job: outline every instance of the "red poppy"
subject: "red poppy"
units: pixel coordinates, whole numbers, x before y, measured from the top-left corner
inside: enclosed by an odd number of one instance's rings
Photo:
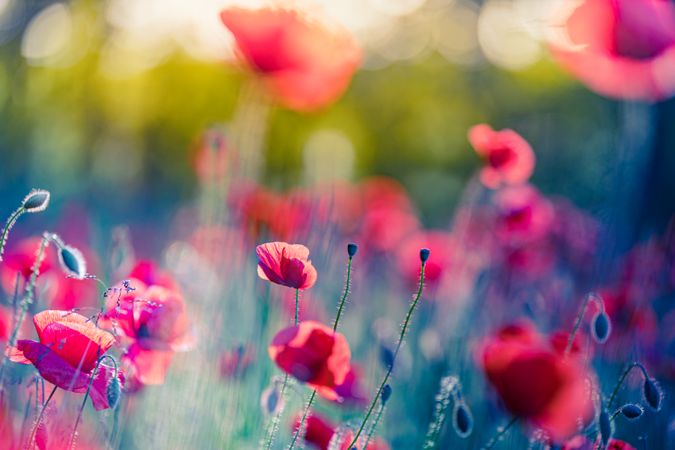
[[[350,370],[350,351],[347,341],[343,335],[318,322],[310,321],[302,321],[298,325],[286,328],[277,333],[268,349],[271,359],[286,373],[316,389],[319,394],[330,400],[340,399],[335,387],[342,385]]]
[[[498,214],[496,228],[496,233],[502,242],[510,245],[528,243],[544,238],[551,232],[554,221],[554,211],[550,202],[540,194],[538,190],[529,184],[501,189],[495,196],[495,202]]]
[[[2,279],[2,283],[4,288],[7,293],[13,293],[15,288],[16,278],[18,273],[26,280],[30,278],[32,270],[42,239],[41,237],[32,237],[21,240],[15,245],[9,244],[3,256],[3,263],[1,267]],[[48,254],[46,254],[39,268],[39,275],[49,272],[52,267],[52,263]]]
[[[12,361],[24,364],[33,364],[45,380],[61,388],[72,392],[83,393],[87,390],[90,378],[99,358],[112,346],[115,340],[113,335],[99,328],[88,318],[73,312],[54,310],[46,310],[35,315],[33,320],[40,342],[29,340],[19,340],[15,348],[10,348],[8,354]],[[106,389],[113,375],[113,368],[101,363],[95,376],[90,393],[93,405],[98,410],[109,408]]]
[[[595,444],[582,435],[577,435],[567,441],[562,445],[561,450],[594,450],[597,448],[597,444]],[[616,439],[610,439],[606,448],[606,450],[637,450],[627,442]]]
[[[35,447],[40,450],[72,450],[71,440],[73,429],[73,425],[77,419],[76,416],[77,410],[71,408],[67,408],[63,403],[58,403],[56,397],[50,401],[36,430],[35,437]],[[91,450],[97,450],[105,448],[99,441],[99,437],[95,429],[90,422],[80,421],[77,429],[76,442],[75,448]],[[29,436],[24,436],[26,442],[20,448],[24,449],[33,447],[27,441]]]
[[[535,155],[528,142],[513,130],[507,129],[496,131],[486,124],[479,124],[470,129],[468,135],[469,140],[476,152],[484,159],[485,164],[480,173],[480,180],[486,186],[493,189],[505,185],[511,185],[524,183],[529,179],[533,172],[535,164]]]
[[[331,442],[334,438],[336,434],[336,428],[331,422],[320,416],[313,413],[307,416],[305,423],[305,433],[304,440],[313,448],[319,450],[328,450],[331,446]],[[338,448],[341,450],[349,450],[349,446],[354,436],[353,432],[347,431],[339,435],[340,442]],[[365,450],[389,450],[389,446],[385,442],[378,438],[372,438]],[[293,424],[293,431],[297,430],[300,423],[301,415],[297,415]]]
[[[141,281],[147,286],[160,286],[170,290],[178,291],[178,285],[169,274],[159,269],[153,261],[146,260],[142,260],[137,262],[129,274],[128,278],[136,279]]]
[[[144,265],[144,270],[135,270],[131,273],[144,277],[148,281],[160,282],[164,285],[147,285],[138,279],[132,278],[128,281],[129,289],[122,284],[115,287],[108,296],[107,312],[103,315],[103,321],[107,323],[121,336],[132,343],[121,360],[129,369],[129,376],[142,384],[162,384],[173,356],[173,352],[185,350],[191,347],[193,339],[190,329],[185,303],[179,291],[164,286],[176,284],[172,280],[163,277],[155,278],[146,269],[149,267]]]
[[[576,358],[565,358],[552,349],[545,340],[531,326],[522,324],[504,328],[484,344],[481,354],[481,363],[489,382],[493,385],[506,408],[514,415],[526,421],[534,427],[543,429],[556,443],[577,431],[578,422],[589,417],[592,411],[592,405],[588,383],[589,374]]]
[[[654,101],[668,98],[675,94],[675,5],[669,0],[585,0],[573,5],[574,9],[561,11],[560,39],[552,43],[553,54],[564,66],[591,89],[602,95],[616,98]]]
[[[283,242],[272,242],[257,246],[256,251],[258,258],[258,274],[260,278],[285,286],[298,289],[307,289],[312,287],[315,283],[318,275],[309,258],[309,249],[303,245],[297,244],[290,244]]]
[[[306,112],[332,104],[346,89],[361,59],[361,52],[352,36],[345,30],[334,24],[328,24],[297,10],[277,8],[264,8],[255,10],[232,7],[221,11],[221,19],[234,36],[240,56],[259,74],[270,93],[285,107]]]
[[[314,413],[310,413],[305,420],[305,429],[304,440],[312,448],[319,450],[328,450],[330,443],[335,431],[335,426],[327,420],[320,416]],[[293,425],[293,431],[295,432],[299,427],[302,414],[299,414],[295,419]]]

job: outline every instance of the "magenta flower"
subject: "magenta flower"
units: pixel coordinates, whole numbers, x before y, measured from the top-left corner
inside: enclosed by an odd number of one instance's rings
[[[295,244],[290,244],[283,242],[273,242],[260,245],[255,249],[259,260],[258,265],[258,274],[260,278],[285,286],[298,289],[307,289],[311,287],[315,284],[317,277],[317,273],[309,259],[309,249],[303,245]]]

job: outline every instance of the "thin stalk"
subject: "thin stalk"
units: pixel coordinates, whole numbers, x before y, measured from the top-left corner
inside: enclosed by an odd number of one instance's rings
[[[54,395],[58,387],[55,385],[46,401],[43,405],[38,416],[35,424],[33,428],[29,439],[27,448],[32,449],[38,428],[42,420],[45,411],[50,401]]]
[[[619,378],[616,384],[608,401],[607,406],[608,410],[610,408],[621,386],[632,369],[636,367],[640,368],[645,378],[649,378],[649,377],[643,365],[637,362],[633,362],[626,367],[622,374]]]
[[[381,402],[372,425],[367,434],[363,447],[364,450],[368,448],[368,445],[373,436],[385,409],[385,403]]]
[[[415,297],[406,315],[398,341],[395,350],[393,354],[392,361],[379,387],[357,432],[351,442],[347,447],[350,449],[355,445],[371,415],[376,404],[380,400],[382,392],[392,372],[396,358],[399,352],[401,346],[411,318],[415,308],[421,296],[423,288],[426,262],[422,262],[419,287]]]
[[[25,211],[24,207],[21,206],[11,214],[6,223],[0,236],[0,262],[3,260],[2,257],[9,232],[18,219]]]
[[[297,325],[299,321],[299,289],[295,289],[295,310],[294,325],[298,326]]]
[[[490,440],[482,450],[489,450],[494,447],[498,441],[502,438],[517,421],[517,417],[513,417],[504,428],[503,428],[494,436]]]
[[[353,257],[349,255],[348,261],[346,279],[345,288],[339,304],[333,327],[334,333],[337,329],[345,303],[349,293],[351,282],[351,274]],[[289,446],[289,450],[293,449],[298,438],[301,433],[310,409],[316,396],[316,390],[313,391],[305,408],[300,422],[294,434],[291,442]]]
[[[574,325],[572,331],[569,336],[567,344],[565,350],[564,355],[567,356],[571,350],[573,345],[574,339],[583,319],[586,310],[589,302],[592,300],[601,307],[603,307],[601,302],[596,298],[595,294],[590,293],[584,297],[584,300],[581,306]]]

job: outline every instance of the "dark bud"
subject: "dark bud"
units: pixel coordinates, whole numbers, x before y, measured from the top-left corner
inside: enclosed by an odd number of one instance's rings
[[[31,213],[44,211],[48,206],[50,198],[50,194],[48,191],[40,189],[33,189],[24,199],[22,203],[22,208],[27,212]]]
[[[613,433],[611,420],[607,410],[603,407],[599,415],[598,420],[598,426],[600,433],[600,437],[602,444],[602,448],[606,447]]]
[[[466,438],[472,433],[474,421],[471,413],[467,406],[462,402],[457,402],[454,408],[453,413],[453,426],[457,435],[461,438]]]
[[[283,403],[283,399],[281,398],[281,394],[277,387],[276,383],[274,383],[264,390],[261,395],[261,407],[266,416],[270,416],[275,415],[282,407]]]
[[[110,379],[110,380],[106,388],[106,395],[109,407],[114,410],[118,404],[121,397],[121,384],[119,379],[116,375]]]
[[[652,410],[656,411],[660,410],[663,396],[658,384],[654,378],[645,377],[645,381],[643,387],[643,394],[645,402]]]
[[[347,248],[348,256],[351,258],[357,253],[358,249],[358,248],[357,244],[353,243],[349,243],[347,246]]]
[[[59,247],[59,260],[63,271],[68,275],[78,279],[84,279],[86,275],[86,262],[82,254],[78,249],[66,245]]]
[[[599,311],[593,318],[591,324],[591,333],[595,341],[602,344],[606,342],[611,332],[611,324],[610,320],[608,316],[604,311]]]
[[[392,350],[388,346],[384,345],[380,345],[380,358],[381,362],[386,369],[393,367],[394,361],[394,354]]]
[[[386,383],[382,390],[381,395],[381,402],[383,407],[386,404],[390,397],[392,393],[392,389],[390,385]]]
[[[639,405],[630,403],[620,407],[620,411],[623,416],[630,420],[634,420],[640,417],[644,412],[643,408]]]
[[[425,263],[428,259],[430,254],[430,250],[428,248],[424,248],[420,250],[420,259],[422,263]]]

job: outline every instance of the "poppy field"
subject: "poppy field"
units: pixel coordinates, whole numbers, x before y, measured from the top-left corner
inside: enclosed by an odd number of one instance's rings
[[[675,450],[675,3],[671,0],[197,0],[0,1],[0,217],[0,450],[206,449],[367,450],[430,449]]]

